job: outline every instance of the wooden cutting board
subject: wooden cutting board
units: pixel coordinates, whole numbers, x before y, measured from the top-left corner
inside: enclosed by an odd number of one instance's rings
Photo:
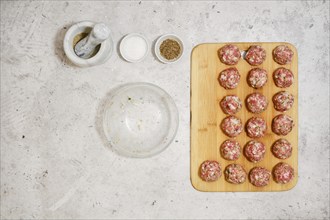
[[[246,79],[248,71],[254,67],[249,64],[242,58],[235,67],[237,68],[241,76],[240,82],[237,88],[232,90],[226,90],[219,85],[218,78],[220,71],[230,67],[220,62],[217,53],[218,49],[229,43],[218,43],[200,44],[193,49],[191,57],[191,181],[194,188],[200,191],[221,192],[250,191],[254,192],[259,191],[285,191],[291,189],[296,185],[298,177],[298,61],[297,50],[293,45],[286,43],[261,43],[230,43],[239,46],[240,50],[246,51],[250,45],[260,45],[266,50],[267,54],[266,59],[260,67],[268,71],[268,81],[262,89],[254,89],[249,86]],[[272,177],[268,186],[262,187],[255,187],[247,179],[245,183],[236,185],[229,183],[225,180],[223,171],[226,166],[234,162],[225,160],[221,157],[219,149],[221,144],[228,138],[221,130],[219,126],[221,122],[226,116],[220,108],[219,103],[224,96],[235,94],[242,100],[243,106],[241,110],[235,115],[241,119],[244,125],[248,119],[256,114],[248,112],[244,102],[247,96],[254,92],[260,92],[269,100],[268,108],[262,113],[257,115],[265,119],[267,123],[267,132],[265,137],[257,139],[265,144],[266,148],[266,154],[264,159],[258,163],[253,163],[248,161],[241,151],[240,157],[235,163],[242,165],[248,173],[254,166],[261,166],[266,168],[271,171],[276,164],[282,161],[291,165],[295,171],[295,175],[294,180],[286,184],[277,184]],[[272,132],[271,127],[272,118],[282,113],[275,110],[273,104],[272,99],[273,95],[280,91],[287,91],[294,95],[294,104],[292,108],[285,113],[293,118],[295,125],[293,129],[288,135],[284,136],[292,145],[293,149],[291,157],[285,160],[278,159],[271,153],[271,147],[274,142],[283,136],[279,136]],[[222,175],[220,179],[214,182],[205,182],[199,176],[199,167],[204,160],[216,160],[221,164],[222,170]],[[276,87],[272,77],[274,70],[280,67],[284,67],[291,70],[294,75],[294,83],[288,88],[283,89]],[[279,65],[273,60],[272,51],[275,47],[282,44],[286,45],[294,51],[294,56],[291,64],[285,65]],[[242,151],[247,142],[251,140],[244,130],[236,139],[240,143]]]

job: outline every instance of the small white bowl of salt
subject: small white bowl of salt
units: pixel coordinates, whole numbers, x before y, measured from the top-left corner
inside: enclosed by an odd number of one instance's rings
[[[143,35],[136,33],[132,33],[127,35],[121,40],[119,48],[121,56],[127,61],[130,62],[134,63],[141,62],[147,55],[149,50],[149,46],[148,41]]]

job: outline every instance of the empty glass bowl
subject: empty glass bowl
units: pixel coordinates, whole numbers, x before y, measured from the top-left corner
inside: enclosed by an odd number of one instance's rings
[[[179,118],[177,108],[171,96],[158,86],[148,83],[131,83],[120,87],[113,92],[106,104],[103,117],[103,126],[105,135],[113,148],[120,154],[130,157],[147,157],[152,156],[161,152],[171,143],[175,136],[177,131]]]

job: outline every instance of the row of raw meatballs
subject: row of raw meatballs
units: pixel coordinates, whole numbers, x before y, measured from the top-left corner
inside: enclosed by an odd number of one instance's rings
[[[265,136],[267,130],[267,126],[266,122],[263,118],[259,117],[252,117],[247,121],[245,126],[247,134],[250,138],[260,138]],[[274,117],[272,121],[272,130],[275,134],[284,136],[290,133],[294,127],[294,123],[293,119],[289,116],[284,114],[281,114]],[[220,127],[225,134],[230,137],[235,137],[242,133],[243,129],[243,125],[241,119],[235,116],[228,116],[221,121]]]
[[[266,153],[266,149],[265,145],[261,142],[256,140],[250,140],[245,146],[243,152],[244,155],[250,162],[257,163],[264,159]],[[241,147],[238,141],[234,140],[226,140],[221,144],[220,149],[220,153],[223,158],[230,161],[234,161],[238,159],[241,155]],[[279,159],[285,159],[289,158],[292,154],[292,147],[289,141],[285,139],[281,138],[274,142],[271,148],[273,155]]]
[[[227,65],[236,65],[239,61],[241,57],[241,52],[237,46],[232,44],[227,44],[218,50],[218,55],[221,62]],[[254,45],[250,46],[246,53],[244,58],[250,65],[255,66],[260,65],[265,61],[266,57],[266,53],[265,49],[258,45]],[[283,65],[291,63],[294,54],[293,52],[288,46],[284,45],[279,45],[273,50],[272,55],[273,53],[273,58],[278,64]]]
[[[222,175],[222,170],[221,166],[217,161],[213,161],[207,160],[202,163],[200,167],[200,176],[204,181],[209,182],[213,182],[219,179]],[[230,164],[225,168],[224,173],[225,178],[227,182],[234,184],[241,184],[245,182],[247,178],[247,173],[242,165],[236,164]],[[294,176],[294,170],[288,163],[281,162],[274,166],[273,171],[273,177],[276,183],[284,184],[288,183],[293,180]],[[258,187],[262,187],[268,185],[270,181],[271,176],[271,172],[267,169],[263,167],[258,166],[251,169],[249,173],[249,180],[251,184]]]
[[[266,110],[267,106],[268,106],[268,102],[267,98],[263,95],[259,93],[253,93],[249,95],[248,95],[246,99],[246,106],[249,111],[253,113],[259,114]],[[272,100],[274,104],[274,108],[278,111],[283,112],[285,112],[292,108],[292,107],[294,103],[294,96],[288,92],[284,91],[280,91],[273,96]],[[224,113],[227,114],[233,115],[240,111],[242,107],[242,102],[238,96],[234,95],[228,95],[223,98],[220,102],[220,106]]]
[[[218,80],[221,86],[226,89],[235,89],[238,85],[241,77],[239,72],[235,67],[231,67],[224,70],[220,72]],[[267,82],[268,80],[267,71],[263,69],[259,68],[254,68],[249,71],[247,77],[247,81],[249,85],[253,88],[258,89],[262,88]],[[294,79],[294,76],[292,72],[288,69],[281,67],[277,69],[276,69],[273,74],[273,79],[276,86],[280,88],[286,88],[290,87],[293,83]]]

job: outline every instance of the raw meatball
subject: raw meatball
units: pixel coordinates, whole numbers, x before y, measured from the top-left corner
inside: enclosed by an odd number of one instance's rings
[[[229,95],[227,96],[226,96],[221,100],[220,105],[225,114],[236,114],[242,107],[242,103],[240,99],[235,95]]]
[[[236,184],[240,184],[244,182],[245,182],[247,174],[246,173],[246,172],[242,166],[237,164],[229,164],[225,169],[224,176],[225,174],[225,179],[230,183]]]
[[[250,140],[246,145],[244,149],[244,153],[248,160],[255,163],[260,162],[264,158],[266,151],[265,145],[262,143],[254,140]]]
[[[256,45],[252,45],[248,50],[245,56],[245,58],[249,64],[254,66],[262,64],[265,61],[266,57],[266,51],[260,46]]]
[[[237,64],[241,57],[241,54],[239,49],[237,46],[230,44],[228,44],[219,49],[218,54],[219,57],[221,62],[228,65],[233,65]]]
[[[238,118],[234,116],[229,116],[224,119],[223,120],[221,124],[221,128],[226,135],[230,137],[235,137],[239,135],[242,132],[243,128],[241,119]]]
[[[267,71],[263,69],[259,68],[254,68],[249,71],[247,80],[248,80],[249,85],[254,88],[258,89],[262,87],[266,84],[268,78],[267,75]]]
[[[272,128],[273,132],[279,135],[286,135],[291,132],[292,128],[294,127],[294,123],[292,118],[291,117],[287,115],[282,114],[275,117],[272,122]]]
[[[274,108],[278,111],[283,112],[287,111],[288,110],[293,106],[294,102],[294,96],[291,94],[285,91],[281,91],[281,92],[276,93],[273,97]]]
[[[220,147],[220,152],[224,159],[234,161],[232,160],[237,160],[240,156],[240,145],[237,141],[233,140],[226,140],[225,143],[224,141]]]
[[[258,114],[259,113],[263,112],[267,108],[268,104],[268,102],[265,96],[259,93],[252,93],[247,97],[246,102],[247,107],[250,112]]]
[[[271,172],[265,168],[261,167],[255,167],[250,171],[249,176],[250,181],[254,186],[261,187],[265,186],[269,184],[269,181],[271,176]]]
[[[219,80],[220,85],[226,89],[233,89],[237,87],[240,80],[240,75],[237,69],[233,67],[231,68],[226,69],[221,72],[218,80]]]
[[[294,169],[288,164],[283,162],[279,162],[274,168],[273,171],[274,179],[277,183],[284,184],[289,183],[292,179],[293,181],[294,175]]]
[[[266,122],[263,118],[257,117],[251,117],[247,122],[246,127],[247,135],[252,138],[259,138],[264,136],[266,132],[267,128]]]
[[[282,68],[283,67],[279,68],[274,71],[274,76],[273,74],[274,81],[277,87],[284,88],[290,87],[293,83],[294,77],[292,72],[288,69]]]
[[[279,64],[283,65],[291,63],[294,54],[293,52],[288,46],[284,45],[278,45],[273,51],[273,57],[275,61]]]
[[[290,143],[285,139],[279,139],[274,143],[272,147],[272,151],[275,157],[279,158],[280,159],[286,159],[290,157],[292,153],[292,147]]]
[[[207,160],[202,163],[200,169],[200,176],[204,181],[209,182],[215,181],[219,178],[221,177],[222,172],[220,164],[216,161],[211,161]]]

